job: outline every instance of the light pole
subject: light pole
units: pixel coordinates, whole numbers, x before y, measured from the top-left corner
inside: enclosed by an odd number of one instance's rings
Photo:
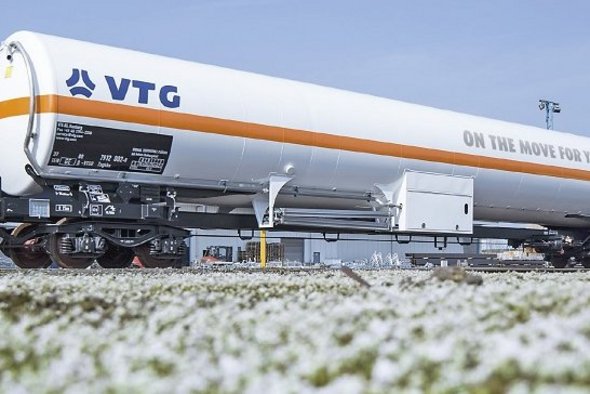
[[[539,102],[539,110],[545,110],[545,115],[546,127],[548,130],[553,128],[553,113],[561,113],[561,108],[559,103],[548,100],[540,99]]]

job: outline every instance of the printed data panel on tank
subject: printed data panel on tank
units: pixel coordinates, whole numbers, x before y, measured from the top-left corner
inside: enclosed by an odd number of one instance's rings
[[[172,136],[117,129],[67,122],[57,122],[55,138],[51,155],[48,165],[55,166],[146,173],[162,174],[168,161],[172,143]]]

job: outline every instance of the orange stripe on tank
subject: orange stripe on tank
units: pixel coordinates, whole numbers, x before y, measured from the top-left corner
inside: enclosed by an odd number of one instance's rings
[[[502,158],[498,158],[462,153],[430,148],[392,143],[306,130],[301,130],[261,124],[148,108],[142,108],[125,104],[104,102],[57,95],[37,96],[37,113],[56,113],[68,115],[126,122],[154,126],[277,142],[371,154],[449,164],[570,179],[590,181],[590,171]],[[0,102],[0,118],[25,115],[29,112],[29,100],[25,97]]]

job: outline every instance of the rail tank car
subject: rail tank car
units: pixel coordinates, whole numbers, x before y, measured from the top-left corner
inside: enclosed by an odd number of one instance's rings
[[[44,267],[54,260],[64,267],[84,267],[96,260],[103,266],[127,266],[136,253],[148,267],[176,265],[184,252],[185,227],[315,229],[321,231],[435,235],[439,237],[474,237],[474,221],[534,223],[562,231],[523,240],[544,252],[558,267],[574,256],[587,263],[586,239],[590,213],[586,197],[590,190],[590,138],[479,117],[309,84],[30,32],[18,32],[5,39],[0,48],[0,134],[1,220],[24,223],[9,234],[4,229],[2,250],[21,267]]]

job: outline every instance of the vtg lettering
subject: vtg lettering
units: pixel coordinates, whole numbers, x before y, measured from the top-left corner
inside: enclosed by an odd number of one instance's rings
[[[137,91],[137,101],[141,104],[148,104],[150,97],[150,93],[153,91],[157,91],[157,87],[155,83],[138,80],[131,80],[126,78],[122,78],[118,81],[112,76],[106,75],[105,78],[113,100],[122,101],[126,98],[129,92],[130,88]],[[162,105],[168,108],[178,108],[180,105],[180,97],[178,94],[178,87],[171,85],[164,85],[159,88],[159,99]]]

